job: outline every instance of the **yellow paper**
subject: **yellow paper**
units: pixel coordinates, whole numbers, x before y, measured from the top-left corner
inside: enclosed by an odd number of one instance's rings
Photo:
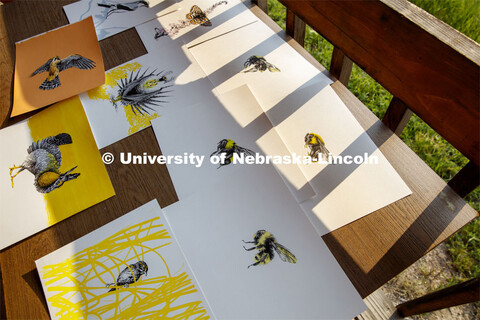
[[[71,144],[61,146],[62,160],[60,171],[64,172],[76,166],[75,173],[80,173],[79,177],[73,180],[65,182],[61,187],[44,195],[47,211],[49,224],[52,225],[70,216],[115,194],[109,178],[101,159],[82,106],[77,96],[63,102],[59,103],[29,119],[28,124],[33,141],[37,141],[64,132],[69,134],[73,140]]]
[[[78,96],[60,102],[24,121],[0,130],[0,148],[5,151],[0,158],[0,202],[2,206],[2,213],[0,217],[0,250],[15,243],[114,195],[114,190],[100,155]]]

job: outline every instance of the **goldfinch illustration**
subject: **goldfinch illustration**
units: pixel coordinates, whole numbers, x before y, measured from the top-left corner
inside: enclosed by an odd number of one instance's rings
[[[107,289],[112,286],[116,286],[107,292],[111,292],[122,286],[128,288],[130,284],[137,282],[144,273],[147,277],[148,268],[147,264],[143,261],[139,261],[135,263],[127,266],[119,275],[115,283],[110,283],[106,284]]]
[[[232,163],[233,159],[233,154],[238,154],[236,155],[244,154],[248,155],[255,156],[255,153],[251,150],[238,146],[233,140],[227,139],[222,139],[217,145],[217,150],[210,155],[210,157],[219,156],[223,157],[224,163],[220,162],[220,166],[218,168]]]
[[[296,263],[297,261],[296,257],[286,248],[282,245],[278,243],[273,235],[269,232],[265,230],[258,230],[254,235],[254,241],[242,241],[245,243],[253,243],[254,247],[250,248],[242,247],[247,251],[258,250],[258,252],[254,258],[255,262],[247,267],[250,268],[251,266],[264,265],[268,264],[274,257],[274,250],[276,251],[282,261],[292,263]]]
[[[44,64],[34,71],[31,76],[35,76],[37,74],[48,71],[48,75],[44,82],[39,86],[40,89],[45,90],[51,90],[56,88],[61,85],[59,78],[59,74],[60,72],[73,67],[84,70],[87,70],[95,68],[95,62],[78,54],[74,54],[62,59],[56,56],[50,59]]]
[[[319,155],[326,160],[328,159],[328,155],[330,154],[329,150],[325,147],[325,143],[323,139],[322,139],[320,135],[313,133],[307,133],[305,137],[305,148],[309,148],[310,150],[309,155],[315,162],[319,160]]]
[[[60,173],[60,167],[62,162],[62,158],[59,146],[73,143],[70,135],[66,133],[61,133],[57,135],[49,137],[32,143],[32,145],[27,149],[28,155],[25,161],[19,166],[14,166],[10,168],[10,173],[12,188],[14,187],[13,179],[21,172],[25,169],[29,171],[35,176],[35,180],[34,184],[38,192],[43,193],[48,193],[62,186],[64,182],[76,179],[81,173],[70,173],[78,167],[73,168],[64,173]],[[14,175],[13,171],[19,169]]]

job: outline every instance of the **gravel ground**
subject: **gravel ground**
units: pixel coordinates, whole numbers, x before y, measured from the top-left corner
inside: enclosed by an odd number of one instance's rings
[[[456,277],[460,277],[460,275],[453,267],[450,257],[444,244],[441,244],[418,261],[382,287],[384,292],[394,305],[422,296],[430,292],[440,289],[449,285],[448,279]],[[404,318],[407,319],[420,319],[433,320],[456,319],[464,320],[480,319],[480,306],[472,304],[467,304],[416,316]]]

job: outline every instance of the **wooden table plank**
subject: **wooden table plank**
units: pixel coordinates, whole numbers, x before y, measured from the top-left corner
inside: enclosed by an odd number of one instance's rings
[[[366,297],[378,288],[424,255],[479,214],[467,204],[395,134],[389,129],[360,101],[339,81],[333,78],[335,82],[332,87],[389,161],[412,190],[412,195],[407,197],[324,236],[324,240],[362,297]],[[252,11],[312,64],[328,75],[330,74],[301,46],[290,37],[257,7],[253,7]]]
[[[444,182],[396,136],[340,83],[336,82],[333,87],[358,120],[413,191],[413,195],[346,226],[324,237],[326,242],[362,296],[367,295],[420,257],[475,216],[476,212],[446,186]],[[46,304],[35,267],[35,260],[103,225],[156,197],[162,206],[175,202],[177,197],[165,166],[154,165],[134,166],[115,163],[107,167],[117,195],[61,222],[0,252],[0,264],[7,318],[48,318]],[[43,30],[65,23],[60,6],[72,1],[17,0],[0,9],[3,19],[0,23],[0,72],[2,79],[0,101],[0,122],[5,121],[10,105],[13,70],[13,42],[32,35],[32,30]],[[101,46],[107,69],[146,53],[136,34],[135,30],[131,30],[102,41]],[[139,153],[161,154],[152,130],[148,128],[100,151],[111,152],[116,156],[123,151]],[[287,35],[256,6],[251,10],[322,72],[329,73],[301,47]],[[20,26],[28,20],[33,20],[34,28]]]

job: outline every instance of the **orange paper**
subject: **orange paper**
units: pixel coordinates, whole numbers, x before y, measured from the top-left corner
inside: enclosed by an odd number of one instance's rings
[[[11,117],[17,116],[70,97],[101,85],[105,82],[105,71],[102,57],[92,18],[90,17],[82,21],[53,30],[23,41],[16,43],[16,55],[14,89],[14,102]]]

